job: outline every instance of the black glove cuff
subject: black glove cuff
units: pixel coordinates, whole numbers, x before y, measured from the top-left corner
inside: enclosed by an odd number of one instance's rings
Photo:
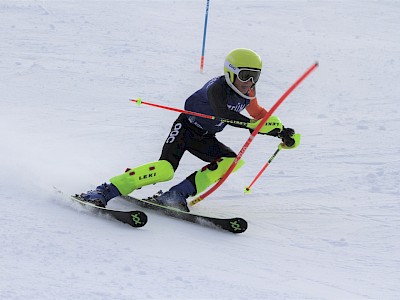
[[[295,130],[291,128],[285,128],[283,127],[282,131],[279,133],[278,137],[281,138],[284,144],[289,147],[293,146],[295,144],[295,140],[291,137],[295,134]]]

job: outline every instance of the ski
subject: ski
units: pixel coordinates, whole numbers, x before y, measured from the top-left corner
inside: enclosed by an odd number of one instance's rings
[[[120,222],[128,224],[133,227],[143,227],[147,222],[147,216],[144,212],[135,210],[133,211],[123,211],[111,209],[106,208],[95,205],[86,201],[82,201],[81,197],[79,195],[71,196],[71,199],[87,207],[95,208],[98,212],[109,215]]]
[[[228,231],[234,233],[243,233],[247,228],[247,222],[243,219],[238,217],[230,218],[218,218],[206,216],[198,215],[190,212],[186,212],[173,208],[164,206],[148,201],[144,199],[140,199],[129,196],[120,196],[124,199],[132,203],[139,205],[140,207],[152,209],[162,214],[167,216],[197,224],[207,227],[219,229]]]

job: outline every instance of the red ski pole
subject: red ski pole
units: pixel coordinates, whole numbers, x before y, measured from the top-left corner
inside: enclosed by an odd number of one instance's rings
[[[204,193],[192,200],[189,204],[192,206],[199,202],[203,200],[211,194],[221,186],[229,176],[232,172],[247,149],[259,131],[268,119],[295,88],[313,71],[318,67],[318,62],[315,62],[289,89],[279,98],[260,122],[258,126],[254,130],[239,152],[237,156],[227,171],[223,176],[217,183]]]
[[[200,113],[186,110],[168,106],[153,103],[142,101],[141,98],[137,98],[139,99],[131,99],[129,100],[136,103],[139,105],[144,104],[146,105],[155,107],[172,111],[182,113],[189,115],[197,116],[203,118],[215,120],[219,120],[225,123],[232,124],[247,126],[247,123],[242,121],[234,120],[227,119],[214,116]]]
[[[260,177],[265,170],[273,160],[279,152],[281,149],[281,144],[279,144],[278,148],[270,158],[268,161],[258,173],[251,183],[250,185],[245,187],[245,193],[249,193],[251,192],[251,188],[254,184]]]

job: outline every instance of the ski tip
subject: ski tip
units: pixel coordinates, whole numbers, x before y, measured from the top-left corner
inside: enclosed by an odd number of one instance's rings
[[[133,227],[142,227],[147,224],[148,218],[146,214],[144,212],[140,211],[131,211],[130,214],[130,219],[127,223]]]
[[[230,227],[229,231],[233,233],[242,233],[246,231],[248,227],[248,225],[247,221],[241,218],[235,218],[230,221]]]

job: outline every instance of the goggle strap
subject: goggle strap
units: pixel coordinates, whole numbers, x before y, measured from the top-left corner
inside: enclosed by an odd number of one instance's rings
[[[225,60],[224,65],[227,69],[231,71],[235,74],[237,75],[238,73],[238,68],[234,66],[227,60]]]

